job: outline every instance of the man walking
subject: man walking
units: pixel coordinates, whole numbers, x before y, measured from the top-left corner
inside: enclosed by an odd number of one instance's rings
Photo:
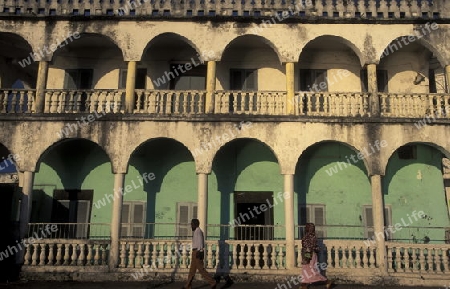
[[[187,282],[183,289],[191,289],[191,284],[195,275],[197,270],[199,271],[201,275],[210,285],[212,289],[216,289],[216,282],[209,274],[205,269],[203,259],[204,261],[204,236],[202,231],[199,227],[199,219],[192,219],[191,223],[191,227],[193,232],[192,247],[191,260],[189,273]]]

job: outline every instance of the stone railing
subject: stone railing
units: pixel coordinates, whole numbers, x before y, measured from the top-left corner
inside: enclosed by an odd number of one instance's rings
[[[241,115],[239,114],[281,116],[286,115],[287,106],[293,106],[297,116],[326,117],[371,117],[369,93],[343,92],[309,92],[297,91],[292,99],[287,99],[287,93],[283,91],[214,91],[214,114]],[[45,93],[45,103],[44,112],[52,114],[81,113],[125,114],[125,91],[117,89],[79,90],[47,89]],[[143,90],[137,89],[135,94],[133,114],[147,114],[155,116],[185,115],[205,115],[206,91],[158,90]],[[380,105],[380,117],[393,118],[426,118],[429,123],[433,119],[450,119],[450,94],[441,94],[421,93],[411,94],[379,93],[378,97]],[[36,113],[36,91],[28,89],[0,89],[0,114],[17,114]]]
[[[285,269],[285,241],[206,241],[205,267],[211,269],[238,272],[242,271],[279,270]],[[119,268],[149,268],[152,270],[159,270],[188,269],[191,257],[191,241],[155,240],[128,240],[122,239],[120,243],[120,259]]]
[[[94,90],[45,90],[45,104],[44,113],[92,113],[96,112],[117,113],[124,112],[124,106],[125,90]]]
[[[448,119],[450,116],[450,95],[446,94],[380,94],[381,108],[381,116],[390,117],[403,117],[422,118],[426,117],[431,118],[441,118]]]
[[[178,1],[157,1],[153,0],[133,1],[123,0],[119,1],[83,0],[78,1],[64,0],[33,1],[19,0],[0,0],[0,11],[7,15],[25,15],[50,16],[76,15],[87,16],[98,15],[113,16],[129,16],[168,17],[217,16],[250,16],[255,17],[272,16],[280,11],[292,11],[290,18],[314,17],[345,18],[374,18],[378,19],[395,18],[401,19],[420,18],[445,18],[449,16],[449,1],[411,0],[319,0],[297,0],[293,1],[271,0],[242,0],[237,1],[231,0],[222,1],[218,0],[206,1],[200,0]]]
[[[437,274],[450,274],[450,244],[443,245],[433,244],[415,244],[393,243],[389,242],[386,243],[388,260],[388,272],[393,273],[406,273],[425,274],[427,273],[436,275]]]
[[[337,240],[324,240],[318,257],[318,263],[326,263],[329,270],[337,269],[366,269],[377,268],[376,252],[375,248],[369,247],[366,246],[363,241]],[[301,241],[296,241],[297,261],[296,259],[297,267],[301,267]]]
[[[295,103],[299,115],[320,116],[355,117],[364,117],[369,115],[369,94],[365,93],[350,93],[328,92],[295,92]]]
[[[99,241],[89,240],[47,239],[42,239],[32,244],[30,243],[26,249],[25,253],[24,262],[25,266],[89,266],[108,265],[110,241],[106,240]]]
[[[204,112],[204,107],[206,91],[190,91],[168,90],[136,90],[136,96],[135,113],[146,113],[162,115],[201,114]]]
[[[34,111],[35,99],[35,95],[36,91],[33,89],[5,89],[0,91],[0,113],[30,113]]]
[[[273,92],[269,91],[217,91],[215,94],[215,112],[218,113],[243,114],[281,115],[285,114],[286,92],[278,91]]]

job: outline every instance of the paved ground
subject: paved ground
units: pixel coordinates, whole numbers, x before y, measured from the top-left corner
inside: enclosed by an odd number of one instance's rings
[[[0,289],[54,289],[52,288],[59,289],[101,289],[105,288],[110,289],[150,289],[154,288],[163,289],[181,289],[184,283],[178,282],[162,284],[164,283],[140,282],[99,282],[95,283],[85,282],[15,282],[17,283],[0,284]],[[274,283],[236,283],[230,286],[225,285],[222,281],[217,288],[222,289],[228,288],[233,289],[298,289],[300,286],[287,286],[285,287],[280,284]],[[332,288],[339,289],[352,289],[375,288],[387,288],[389,289],[412,288],[446,289],[444,287],[413,287],[391,286],[377,286],[355,285],[341,285],[337,284]],[[205,282],[194,282],[192,289],[208,289],[209,287]],[[309,287],[312,289],[320,289],[325,288],[325,285],[314,285]]]

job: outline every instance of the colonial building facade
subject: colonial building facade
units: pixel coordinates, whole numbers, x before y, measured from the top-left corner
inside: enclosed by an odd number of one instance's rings
[[[450,136],[449,123],[450,101],[450,1],[389,0],[369,1],[245,1],[24,1],[0,0],[0,179],[2,220],[6,233],[1,245],[3,264],[18,264],[25,278],[49,278],[49,274],[77,279],[149,279],[164,275],[184,276],[189,268],[190,218],[198,218],[207,238],[206,267],[213,272],[275,278],[301,274],[301,239],[305,222],[314,222],[321,241],[320,263],[326,264],[328,275],[340,282],[446,286],[450,277]]]

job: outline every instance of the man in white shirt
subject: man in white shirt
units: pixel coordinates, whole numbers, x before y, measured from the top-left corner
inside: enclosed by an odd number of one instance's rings
[[[201,275],[210,285],[212,289],[216,289],[216,282],[209,274],[205,269],[203,261],[204,257],[204,236],[202,231],[199,227],[199,219],[192,219],[191,223],[191,227],[193,232],[192,247],[191,260],[190,269],[187,282],[183,289],[191,289],[191,284],[195,275],[197,270],[199,271]]]

